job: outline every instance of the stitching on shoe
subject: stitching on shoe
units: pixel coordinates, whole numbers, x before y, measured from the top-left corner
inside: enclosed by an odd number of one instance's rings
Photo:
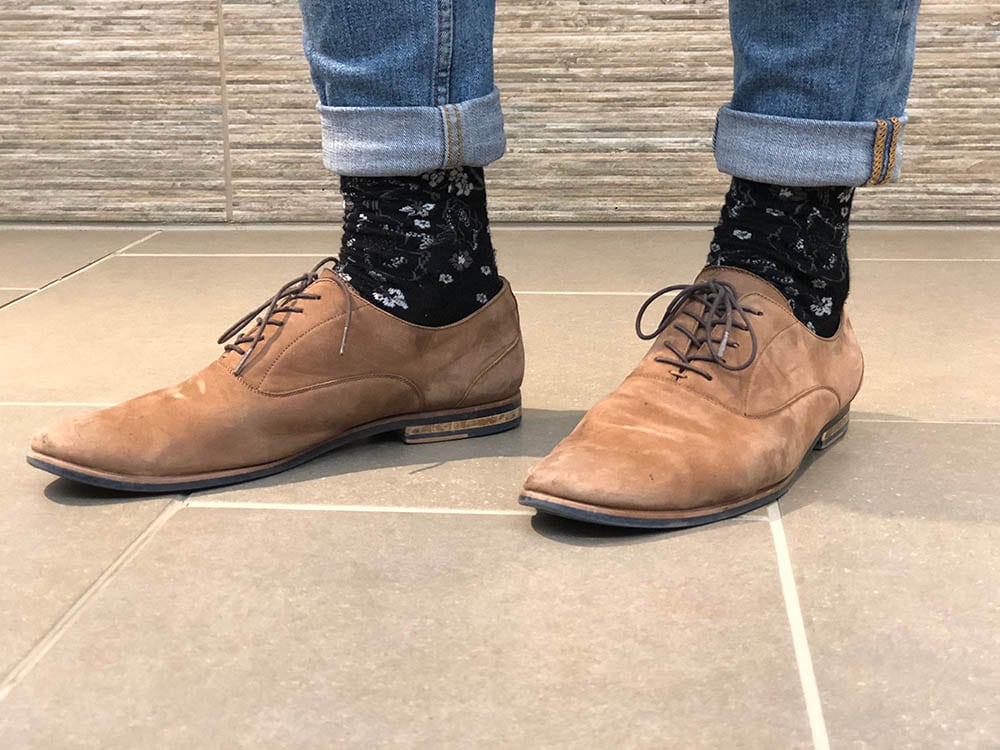
[[[336,322],[346,316],[346,312],[342,312],[332,317],[321,321],[304,331],[290,341],[277,353],[272,363],[264,373],[260,379],[261,387],[263,385],[271,373],[288,351],[289,349],[315,330],[323,326]]]
[[[729,406],[714,397],[697,391],[683,384],[675,384],[690,395],[716,405],[722,409],[738,417],[752,419],[764,419],[774,415],[811,393],[819,391],[826,391],[830,393],[840,402],[840,397],[832,388],[822,385],[814,386],[794,396],[783,404],[770,411],[758,414],[747,414],[745,409],[740,411]],[[669,379],[651,375],[638,373],[630,375],[629,378],[637,378],[650,381],[663,383],[669,385],[675,385],[673,378]]]
[[[359,381],[375,379],[391,380],[399,382],[409,387],[418,400],[420,409],[423,410],[426,406],[425,401],[420,391],[415,384],[404,376],[395,375],[390,373],[362,373],[332,380],[325,381],[289,391],[265,391],[255,387],[248,383],[244,383],[248,389],[262,396],[270,398],[281,398],[298,395],[333,386]]]
[[[472,382],[464,392],[458,406],[465,406],[469,395],[478,383],[495,367],[506,358],[509,354],[515,350],[522,340],[521,336],[519,336],[494,358],[480,373]]]

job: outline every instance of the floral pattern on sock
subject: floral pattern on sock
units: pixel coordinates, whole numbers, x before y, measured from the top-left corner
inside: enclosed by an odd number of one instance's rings
[[[827,187],[813,188],[771,185],[733,178],[710,247],[708,264],[739,267],[761,276],[782,291],[795,315],[811,330],[823,336],[833,335],[839,326],[841,309],[849,291],[849,269],[847,255],[847,242],[850,212],[854,191],[852,187]]]
[[[466,167],[432,171],[415,177],[341,177],[341,187],[344,200],[344,229],[338,273],[350,282],[359,294],[402,318],[425,325],[442,325],[457,321],[489,301],[501,289],[486,211],[485,185],[482,168]]]

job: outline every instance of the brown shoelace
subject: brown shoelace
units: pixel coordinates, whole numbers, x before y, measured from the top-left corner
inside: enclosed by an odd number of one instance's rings
[[[234,351],[243,356],[234,371],[234,375],[240,375],[258,345],[263,339],[267,326],[282,327],[285,321],[275,320],[275,316],[285,313],[302,313],[303,309],[294,305],[297,300],[319,300],[320,295],[304,291],[319,278],[320,270],[329,263],[336,264],[339,259],[331,256],[323,259],[308,272],[284,284],[273,296],[235,323],[220,336],[218,343],[223,344],[245,328],[255,317],[264,312],[261,316],[257,317],[255,326],[250,332],[241,334],[225,346],[225,351]],[[347,282],[338,274],[334,273],[332,279],[343,291],[347,300],[347,313],[340,348],[340,354],[344,353],[353,310],[353,299]]]
[[[687,371],[695,372],[710,381],[714,378],[709,372],[693,364],[697,362],[710,362],[732,372],[747,368],[755,359],[757,352],[757,338],[750,322],[749,315],[761,316],[763,312],[741,305],[737,291],[730,283],[712,279],[698,284],[668,286],[656,292],[643,303],[636,317],[635,330],[641,340],[657,339],[671,324],[689,340],[690,345],[685,353],[666,340],[663,344],[674,356],[657,356],[654,361],[672,365],[677,369],[672,373],[679,378]],[[672,292],[677,292],[655,330],[647,334],[642,331],[642,320],[649,307],[659,298]],[[731,364],[724,358],[729,348],[738,348],[739,344],[730,340],[733,329],[748,331],[751,339],[750,355],[740,364]],[[675,320],[683,315],[694,321],[694,331],[690,330]],[[702,314],[693,313],[688,302],[703,304]],[[720,336],[715,336],[715,328],[724,326]]]

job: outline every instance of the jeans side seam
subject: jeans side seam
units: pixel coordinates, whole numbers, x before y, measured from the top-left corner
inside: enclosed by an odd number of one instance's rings
[[[869,179],[864,185],[869,186],[878,185],[883,178],[883,174],[885,158],[885,149],[886,141],[889,125],[888,121],[883,119],[875,119],[876,130],[873,148],[872,161],[872,167]]]
[[[452,0],[438,0],[438,29],[434,81],[433,104],[440,105],[448,103],[450,96],[450,79],[452,63],[454,39],[454,27],[453,4]]]
[[[442,154],[441,168],[446,167],[452,158],[453,144],[454,138],[451,125],[448,105],[443,105],[438,108],[442,119],[444,133]]]
[[[464,152],[462,128],[462,117],[461,108],[456,106],[455,109],[455,124],[456,128],[457,152],[456,166],[462,166],[464,163]]]
[[[876,130],[873,148],[872,169],[868,180],[863,186],[879,186],[887,183],[892,179],[896,166],[898,144],[903,126],[900,118],[892,117],[887,119],[875,119]]]
[[[892,128],[892,133],[888,147],[888,156],[886,170],[883,179],[879,184],[884,184],[890,181],[895,170],[896,164],[896,156],[898,141],[903,127],[898,117],[889,118]]]

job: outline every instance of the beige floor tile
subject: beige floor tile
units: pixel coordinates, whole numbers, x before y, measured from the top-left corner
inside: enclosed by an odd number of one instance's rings
[[[678,535],[600,534],[576,525],[503,517],[183,509],[89,606],[74,627],[0,707],[0,744],[9,747],[51,747],[70,735],[78,747],[411,747],[807,747],[809,732],[767,524],[730,524]]]
[[[181,380],[207,364],[222,351],[215,340],[232,323],[276,291],[281,284],[309,268],[302,258],[131,258],[115,258],[1,312],[6,334],[0,341],[0,400],[62,402],[113,402]]]
[[[299,254],[306,253],[315,255],[318,260],[329,255],[336,255],[339,251],[341,230],[335,225],[265,226],[231,226],[165,228],[160,234],[125,254]],[[305,268],[309,260],[299,260]]]
[[[0,287],[28,287],[37,288],[64,276],[109,253],[113,252],[148,234],[152,231],[138,228],[92,229],[66,228],[34,228],[0,227]]]
[[[1000,227],[979,226],[973,225],[908,228],[885,226],[872,227],[862,225],[852,228],[849,249],[851,257],[856,260],[879,258],[946,259],[1000,259]]]
[[[285,473],[254,482],[197,493],[192,497],[197,501],[379,506],[405,506],[517,511],[522,510],[517,501],[527,470],[573,428],[582,416],[583,411],[526,408],[521,428],[497,435],[453,442],[406,446],[394,436],[388,435],[348,446]]]
[[[638,293],[631,303],[634,310],[645,296],[667,285],[689,283],[703,266],[711,236],[710,227],[684,228],[645,228],[628,230],[623,227],[573,228],[545,227],[541,228],[501,227],[492,230],[500,271],[510,279],[514,292],[545,291],[609,291]]]
[[[110,402],[182,379],[211,360],[220,350],[214,341],[227,324],[267,297],[281,282],[303,271],[302,258],[265,257],[261,258],[115,258],[2,312],[7,334],[0,342],[0,400]],[[947,420],[1000,420],[1000,394],[992,375],[1000,366],[1000,351],[986,344],[1000,336],[1000,314],[993,304],[992,290],[1000,287],[1000,266],[994,263],[858,263],[850,309],[868,358],[866,382],[855,408],[889,417]],[[634,315],[641,296],[523,294],[521,303],[529,368],[524,391],[530,407],[551,409],[584,409],[617,384],[647,348],[633,334]],[[975,334],[980,344],[941,325],[942,311],[952,308],[957,298],[976,313]],[[622,271],[620,289],[634,283]]]
[[[980,425],[873,424],[855,421],[848,438],[816,462],[782,502],[784,521],[832,747],[911,748],[946,747],[995,748],[1000,729],[996,708],[1000,687],[1000,514],[996,478],[1000,470],[1000,427]]]
[[[149,525],[167,502],[164,498],[123,502],[121,496],[84,489],[27,466],[24,457],[30,435],[44,424],[65,414],[66,409],[46,408],[0,407],[0,465],[4,478],[0,491],[4,522],[0,530],[0,668],[0,679],[21,659],[115,558]]]
[[[887,416],[933,420],[1000,420],[1000,392],[995,374],[1000,370],[1000,349],[994,344],[1000,337],[1000,312],[995,303],[995,290],[1000,288],[1000,264],[985,262],[963,263],[885,263],[857,264],[852,276],[853,291],[849,308],[866,356],[866,380],[854,408]],[[962,323],[953,318],[959,308],[974,321],[962,332]]]

